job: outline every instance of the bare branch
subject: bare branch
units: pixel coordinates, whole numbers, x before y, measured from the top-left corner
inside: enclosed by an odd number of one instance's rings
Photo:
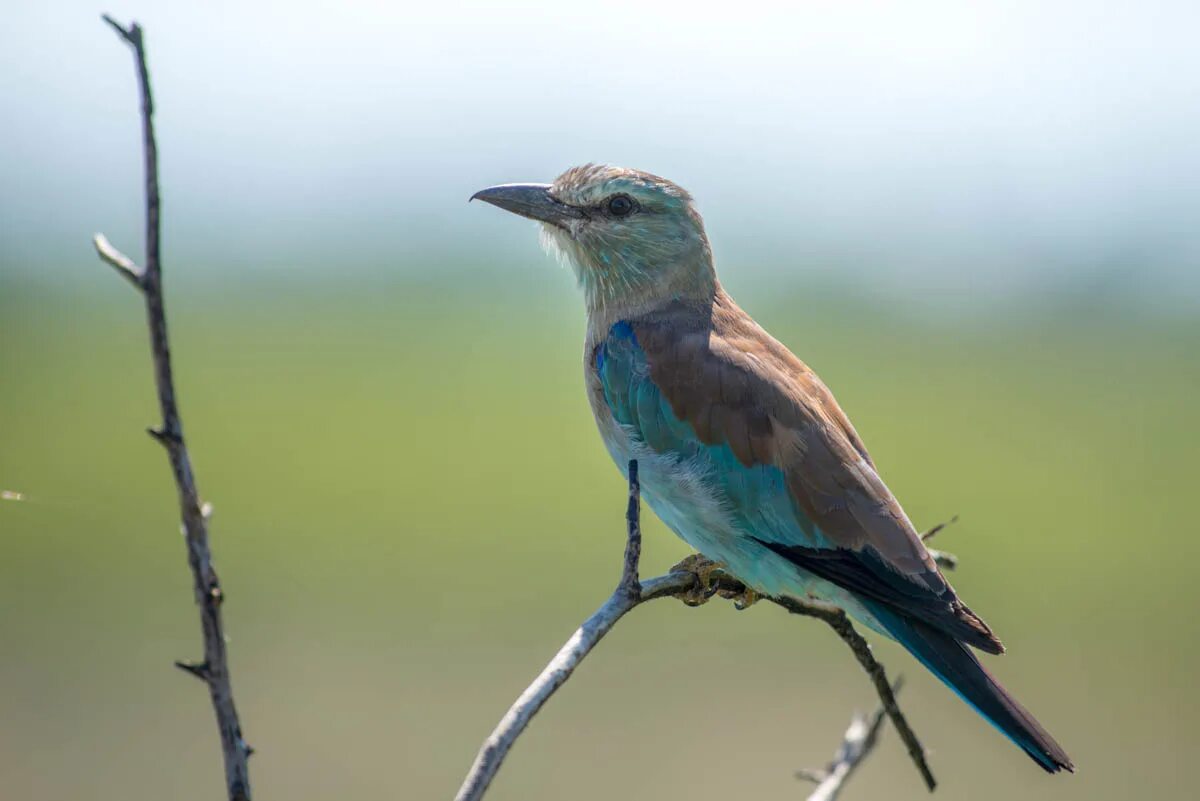
[[[637,461],[629,462],[629,504],[627,512],[627,538],[622,576],[611,597],[579,627],[526,690],[519,696],[483,744],[456,797],[456,801],[477,801],[482,798],[514,744],[540,709],[570,677],[579,664],[623,616],[638,605],[659,598],[673,597],[695,607],[717,595],[735,601],[740,609],[749,605],[757,596],[742,583],[702,557],[685,559],[668,574],[638,582],[641,541],[640,522],[640,493]],[[817,618],[828,624],[845,641],[872,680],[882,705],[882,713],[891,719],[929,790],[937,785],[927,763],[924,749],[900,709],[882,664],[875,659],[866,640],[857,632],[844,612],[832,605],[789,598],[766,598],[791,613]]]
[[[886,712],[881,706],[868,718],[862,715],[855,715],[831,763],[823,771],[797,770],[797,777],[818,784],[806,801],[836,801],[849,778],[872,751],[877,741]],[[904,681],[899,676],[892,688],[894,694],[899,692]]]
[[[180,511],[196,603],[199,607],[205,657],[201,663],[176,662],[178,667],[205,682],[209,690],[222,745],[229,801],[250,801],[251,795],[247,760],[252,750],[243,739],[233,697],[221,611],[224,596],[212,560],[207,527],[210,508],[201,502],[185,440],[174,386],[162,287],[160,252],[160,201],[157,168],[157,149],[153,125],[153,103],[141,26],[134,23],[127,29],[105,14],[103,19],[133,49],[141,102],[142,139],[145,167],[146,223],[146,249],[144,270],[114,248],[101,234],[93,239],[99,256],[140,289],[144,297],[156,387],[163,422],[148,432],[165,447],[177,488]]]

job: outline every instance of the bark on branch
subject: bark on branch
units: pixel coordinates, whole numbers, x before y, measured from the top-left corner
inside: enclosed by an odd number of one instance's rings
[[[629,501],[627,511],[627,537],[622,575],[611,597],[581,625],[510,708],[484,742],[456,797],[456,801],[480,801],[515,743],[544,704],[569,679],[579,664],[624,615],[642,603],[659,598],[674,597],[693,607],[717,596],[734,601],[740,609],[755,601],[755,594],[739,581],[703,558],[690,557],[665,575],[641,581],[638,576],[641,546],[640,515],[640,490],[637,460],[629,462]],[[882,704],[878,719],[890,718],[929,791],[937,787],[923,748],[899,706],[882,664],[874,657],[866,640],[861,636],[841,609],[822,603],[785,598],[765,598],[791,613],[821,619],[847,644],[872,681]],[[870,751],[874,741],[874,733],[845,771],[847,775]]]
[[[212,507],[201,502],[185,440],[174,386],[162,287],[160,251],[160,201],[157,168],[157,149],[153,125],[153,104],[142,29],[136,22],[126,28],[107,15],[102,18],[133,50],[140,96],[145,179],[145,206],[146,216],[145,267],[139,267],[133,260],[112,246],[101,233],[92,240],[99,256],[139,290],[144,300],[157,393],[161,414],[161,424],[147,432],[165,448],[176,485],[182,525],[202,629],[204,653],[203,661],[196,663],[175,662],[176,666],[204,682],[209,690],[219,730],[224,760],[226,785],[230,801],[251,801],[248,758],[252,750],[243,738],[232,692],[221,612],[224,597],[212,559],[207,528]]]

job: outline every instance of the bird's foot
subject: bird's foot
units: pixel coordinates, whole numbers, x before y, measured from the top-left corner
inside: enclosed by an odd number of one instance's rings
[[[735,608],[740,611],[748,608],[764,597],[727,572],[726,565],[708,558],[696,552],[682,560],[671,568],[671,572],[691,573],[696,579],[689,590],[676,596],[688,606],[698,606],[707,602],[715,595],[734,602]]]
[[[710,600],[721,588],[723,578],[727,578],[723,563],[713,561],[698,553],[688,556],[672,567],[670,572],[692,573],[696,580],[690,589],[676,596],[688,606],[699,606]]]

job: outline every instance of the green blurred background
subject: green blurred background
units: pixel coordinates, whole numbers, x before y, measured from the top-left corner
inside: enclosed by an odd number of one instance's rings
[[[464,203],[471,191],[501,180],[547,180],[571,162],[604,158],[664,172],[698,194],[729,290],[833,387],[909,513],[921,527],[959,515],[938,543],[963,559],[953,582],[1011,649],[988,663],[1064,743],[1080,767],[1077,776],[1047,778],[892,644],[877,643],[888,668],[910,679],[901,700],[928,748],[945,798],[1113,799],[1190,796],[1194,783],[1184,761],[1199,749],[1194,496],[1200,335],[1194,166],[1195,111],[1172,102],[1196,77],[1155,80],[1172,32],[1188,30],[1182,4],[1152,15],[1132,6],[1076,40],[1058,80],[1035,90],[992,68],[1031,69],[1023,58],[1070,29],[1076,7],[1025,7],[1024,25],[997,23],[1007,12],[922,4],[862,26],[852,14],[823,6],[778,19],[772,29],[807,31],[800,54],[837,80],[789,84],[797,99],[785,113],[771,92],[734,95],[765,67],[749,35],[765,23],[753,12],[687,24],[688,35],[663,38],[547,8],[332,9],[169,3],[110,9],[146,23],[160,102],[168,303],[182,407],[203,496],[214,504],[213,543],[225,589],[235,684],[258,798],[450,798],[494,722],[580,621],[608,595],[620,569],[625,488],[596,437],[581,386],[582,307],[569,274],[538,254],[531,226]],[[140,301],[89,252],[94,228],[140,256],[136,114],[128,56],[86,4],[26,4],[11,15],[29,35],[3,55],[0,90],[14,113],[0,142],[0,489],[24,493],[0,509],[0,796],[27,799],[220,798],[218,742],[204,690],[169,664],[199,654],[198,632],[166,460],[141,429],[157,420]],[[871,686],[831,632],[763,605],[739,614],[721,602],[693,610],[668,599],[637,610],[606,640],[519,742],[490,795],[496,799],[703,797],[804,798],[792,771],[825,763],[854,711],[873,708]],[[925,798],[922,785],[890,730],[844,798]],[[660,113],[653,130],[603,125],[572,110],[578,80]],[[685,54],[698,66],[666,103],[638,78],[646,64]],[[657,521],[646,519],[646,573],[664,570],[687,552]],[[589,69],[530,83],[547,57],[573,54]],[[724,48],[690,44],[696,30],[725,31]],[[896,87],[929,100],[917,125]],[[1129,84],[1105,80],[1119,51]]]

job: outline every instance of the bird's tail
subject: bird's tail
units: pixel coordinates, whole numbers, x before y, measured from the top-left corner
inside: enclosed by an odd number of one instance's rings
[[[1073,763],[1064,750],[1025,708],[1002,687],[979,661],[971,649],[951,636],[885,606],[872,603],[869,610],[895,639],[909,650],[917,659],[1001,732],[1024,751],[1047,772],[1054,773],[1063,769],[1073,772]]]

